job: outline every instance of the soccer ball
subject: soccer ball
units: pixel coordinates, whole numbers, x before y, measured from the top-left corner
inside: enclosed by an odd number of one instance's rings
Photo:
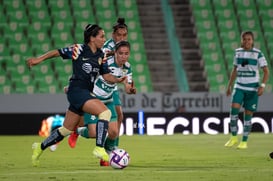
[[[130,159],[130,157],[128,153],[123,149],[117,149],[113,150],[110,154],[109,158],[109,162],[112,168],[119,169],[123,169],[128,166]]]

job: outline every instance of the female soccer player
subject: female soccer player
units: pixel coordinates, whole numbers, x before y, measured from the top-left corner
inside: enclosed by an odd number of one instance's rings
[[[105,52],[105,53],[110,51],[110,52],[115,50],[116,48],[116,43],[122,41],[127,41],[128,35],[128,28],[126,24],[125,23],[125,19],[123,18],[118,18],[117,22],[113,26],[112,38],[106,41],[103,47],[103,52]],[[118,127],[118,131],[119,131],[124,118],[122,108],[120,99],[119,95],[119,91],[116,89],[113,93],[113,97],[115,105],[115,107],[117,115]],[[118,148],[119,142],[119,137],[117,137],[116,140],[115,146],[117,146]]]
[[[117,121],[117,115],[115,107],[116,101],[113,97],[114,93],[117,89],[117,84],[108,83],[102,76],[99,76],[95,82],[93,93],[111,110],[112,116],[109,124],[109,128],[108,132],[109,134],[106,140],[105,147],[108,152],[114,150],[116,146],[115,143],[116,138],[119,136],[119,127]],[[125,41],[121,41],[116,44],[116,49],[114,55],[110,57],[107,61],[108,66],[111,71],[111,74],[118,78],[119,77],[125,76],[128,78],[123,82],[125,89],[126,93],[131,94],[136,94],[136,89],[133,84],[131,67],[128,60],[130,53],[130,46],[129,42]],[[80,135],[86,138],[94,138],[96,135],[96,128],[97,118],[89,114],[84,114],[84,123],[87,127],[81,127],[77,128],[75,132],[71,134],[68,140],[70,147],[74,148],[79,134]],[[108,166],[107,162],[101,161],[101,166]]]
[[[234,62],[233,63],[234,67],[231,74],[226,93],[227,97],[231,95],[231,90],[234,82],[236,78],[235,84],[233,88],[231,109],[230,114],[230,123],[231,137],[225,145],[227,147],[231,147],[238,143],[237,130],[238,132],[237,124],[238,116],[241,106],[245,107],[244,108],[244,124],[243,135],[241,143],[236,147],[239,149],[246,149],[248,137],[251,131],[251,120],[254,112],[256,111],[258,103],[258,96],[262,95],[266,86],[266,83],[269,77],[269,71],[267,66],[267,62],[262,52],[258,49],[254,47],[254,34],[250,31],[246,31],[241,34],[241,48],[236,49],[235,52]],[[259,71],[260,67],[263,71],[263,76],[260,83]]]
[[[67,92],[67,98],[70,104],[65,116],[63,126],[55,130],[41,143],[34,143],[33,146],[32,162],[33,166],[39,166],[39,158],[44,150],[48,147],[60,141],[72,132],[79,123],[80,119],[84,112],[98,116],[96,136],[96,146],[93,151],[94,155],[99,158],[108,161],[108,155],[104,149],[104,145],[108,128],[108,123],[111,117],[111,111],[98,99],[92,94],[93,89],[96,77],[99,73],[105,80],[114,83],[125,81],[125,77],[117,78],[110,74],[107,64],[103,63],[104,53],[100,50],[105,42],[105,34],[103,29],[99,26],[95,24],[88,24],[84,31],[84,44],[76,44],[72,46],[56,50],[52,50],[38,57],[27,59],[27,64],[30,68],[48,59],[60,56],[64,59],[71,59],[72,61],[73,73],[69,81],[69,88]]]
[[[107,53],[115,51],[116,47],[116,43],[122,41],[127,41],[128,33],[128,29],[126,24],[125,23],[125,19],[123,18],[118,18],[117,22],[113,26],[112,38],[108,40],[104,43],[103,50],[104,53]],[[120,130],[120,127],[123,120],[123,113],[119,96],[119,92],[117,88],[116,88],[113,93],[113,98],[117,115],[118,126],[118,130]],[[69,144],[72,148],[75,146],[78,135],[79,134],[71,134],[69,138]],[[119,136],[118,138],[117,136],[115,145],[118,146],[119,144]]]

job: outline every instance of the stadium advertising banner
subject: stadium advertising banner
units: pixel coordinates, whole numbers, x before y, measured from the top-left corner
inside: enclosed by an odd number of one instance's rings
[[[217,93],[199,92],[194,93],[142,93],[135,95],[129,95],[125,93],[121,93],[120,95],[124,112],[130,112],[128,113],[135,112],[141,110],[148,112],[162,112],[166,113],[187,112],[196,112],[196,113],[200,112],[204,113],[209,112],[229,112],[230,108],[230,98],[223,94]],[[273,98],[273,94],[268,93],[263,95],[259,99],[259,103],[258,107],[257,112],[273,112],[272,104]]]
[[[223,113],[225,112],[229,112],[230,108],[230,98],[220,93],[210,93],[206,92],[192,93],[163,93],[159,92],[147,93],[139,93],[135,95],[129,95],[123,92],[120,93],[123,110],[126,113],[135,113],[141,110],[145,112],[156,113],[170,113],[193,112],[197,113],[202,112],[219,112]],[[38,94],[28,95],[12,94],[10,95],[0,95],[0,113],[42,113],[46,113],[65,112],[68,106],[68,102],[65,94]],[[258,107],[257,112],[273,112],[272,104],[273,98],[273,93],[268,93],[263,95],[259,99],[259,103]]]
[[[128,95],[124,93],[121,96],[122,105],[125,112],[134,112],[137,110],[143,110],[146,112],[186,112],[184,111],[193,112],[223,112],[223,96],[218,93],[186,93],[180,94],[182,93],[158,93],[148,94],[144,93],[136,95]]]
[[[165,135],[180,134],[185,135],[192,134],[196,135],[201,134],[211,134],[209,135],[225,134],[229,134],[229,114],[227,113],[153,113],[149,113],[141,111],[135,113],[124,113],[124,121],[121,128],[121,135],[133,135],[137,134],[142,135]],[[33,135],[38,134],[42,124],[42,121],[59,113],[54,114],[1,114],[2,125],[0,128],[0,135]],[[252,130],[254,132],[260,132],[266,134],[273,134],[273,112],[264,112],[262,113],[255,113],[252,121],[253,125]],[[239,133],[242,133],[243,125],[241,121],[239,121]],[[240,114],[240,119],[242,119],[242,114]],[[61,112],[60,115],[64,115]]]
[[[137,114],[125,114],[125,120],[123,125],[121,129],[121,133],[127,135],[139,134],[142,135],[144,134],[149,135],[166,135],[181,134],[185,135],[192,134],[197,135],[203,133],[212,135],[223,134],[229,134],[229,123],[230,121],[228,113],[167,113],[163,114],[155,113],[146,113],[140,112]],[[253,116],[252,122],[253,123],[252,130],[254,132],[259,132],[267,134],[273,133],[273,113],[264,113],[260,114],[258,113]],[[243,130],[243,124],[241,118],[238,122],[239,135]],[[239,116],[242,118],[242,115]]]

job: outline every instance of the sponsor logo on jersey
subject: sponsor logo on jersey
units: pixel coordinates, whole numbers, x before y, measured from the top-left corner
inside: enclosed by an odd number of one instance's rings
[[[82,68],[85,72],[89,74],[92,70],[92,68],[91,64],[87,63],[84,63],[82,66]]]

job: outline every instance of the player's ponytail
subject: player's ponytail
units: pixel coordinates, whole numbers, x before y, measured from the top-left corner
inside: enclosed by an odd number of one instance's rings
[[[113,32],[115,32],[120,28],[124,28],[128,31],[127,25],[125,23],[125,18],[119,18],[118,17],[117,22],[113,27]]]

